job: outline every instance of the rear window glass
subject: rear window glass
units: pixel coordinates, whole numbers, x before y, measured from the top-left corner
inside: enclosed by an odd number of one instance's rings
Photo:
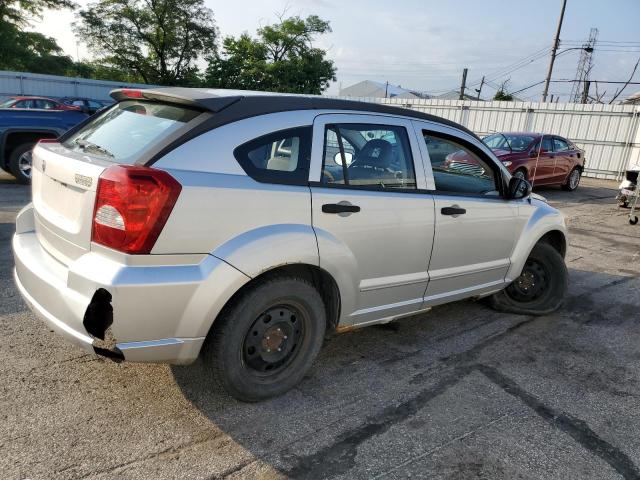
[[[63,143],[66,148],[101,157],[118,163],[133,164],[140,156],[142,152],[161,141],[169,135],[179,129],[199,115],[200,111],[180,106],[149,102],[131,101],[120,102],[103,114],[90,121],[82,128],[67,138]]]

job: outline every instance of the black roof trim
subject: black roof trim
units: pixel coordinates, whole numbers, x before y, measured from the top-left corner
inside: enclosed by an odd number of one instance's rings
[[[242,108],[238,109],[238,119],[245,118],[254,115],[244,115],[240,112],[244,109],[258,111],[262,114],[286,111],[317,109],[340,110],[354,110],[402,116],[435,122],[451,126],[462,130],[468,133],[472,133],[460,124],[443,118],[406,108],[383,104],[368,102],[307,95],[281,94],[273,93],[236,90],[211,90],[195,88],[169,87],[156,89],[145,89],[139,90],[146,99],[189,105],[216,113],[241,100]],[[129,89],[119,89],[111,91],[111,96],[118,101],[130,98],[122,92]]]
[[[407,108],[398,107],[384,104],[324,97],[235,90],[223,90],[171,87],[154,89],[144,89],[140,90],[144,99],[180,104],[216,113],[212,117],[196,126],[186,134],[157,153],[144,164],[151,165],[165,154],[191,139],[217,127],[240,120],[270,113],[301,110],[333,110],[356,111],[400,116],[433,122],[452,127],[467,133],[472,136],[478,138],[475,134],[462,125],[446,119]],[[111,96],[118,101],[132,98],[124,93],[125,88],[111,91]]]

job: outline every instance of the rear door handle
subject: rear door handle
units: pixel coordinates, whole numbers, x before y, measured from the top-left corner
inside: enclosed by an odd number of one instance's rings
[[[444,207],[440,210],[442,215],[447,215],[454,216],[461,215],[466,213],[466,209],[459,207],[455,206],[452,206],[448,207]]]
[[[338,203],[336,204],[326,204],[322,205],[322,212],[327,213],[333,214],[348,213],[356,213],[360,211],[360,206],[354,205],[347,203]]]

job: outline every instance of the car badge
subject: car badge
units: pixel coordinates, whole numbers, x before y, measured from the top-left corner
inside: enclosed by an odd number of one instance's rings
[[[92,183],[92,179],[91,177],[79,174],[75,174],[75,183],[84,186],[88,188],[91,187]]]

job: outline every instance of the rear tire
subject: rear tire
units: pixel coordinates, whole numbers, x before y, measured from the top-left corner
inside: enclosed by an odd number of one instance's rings
[[[32,157],[31,153],[35,145],[34,143],[26,143],[17,146],[12,152],[9,158],[9,168],[10,172],[17,179],[19,183],[25,184],[29,184],[31,181],[32,161]]]
[[[582,172],[580,168],[575,167],[571,172],[567,178],[566,183],[562,185],[562,189],[566,191],[572,191],[576,190],[580,183],[581,177]]]
[[[568,287],[568,272],[562,256],[550,245],[546,243],[538,243],[532,250],[520,276],[505,289],[495,294],[488,299],[490,304],[495,310],[513,313],[532,315],[544,315],[554,312],[561,306]]]
[[[241,401],[254,402],[280,395],[289,390],[299,383],[310,368],[322,346],[326,325],[325,307],[319,292],[306,279],[294,277],[272,277],[261,281],[243,293],[224,309],[212,328],[203,355],[204,364],[210,368],[217,382],[231,395]]]

